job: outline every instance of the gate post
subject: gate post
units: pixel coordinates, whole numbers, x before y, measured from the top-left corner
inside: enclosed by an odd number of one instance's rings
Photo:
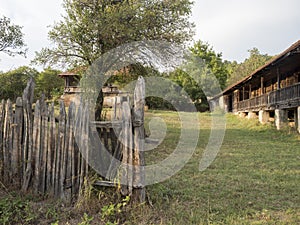
[[[134,152],[133,157],[134,175],[134,179],[133,181],[135,189],[133,194],[133,198],[141,202],[145,202],[145,173],[144,144],[145,139],[144,126],[144,118],[145,96],[145,82],[143,77],[139,77],[135,88],[134,95],[133,121],[134,133]]]

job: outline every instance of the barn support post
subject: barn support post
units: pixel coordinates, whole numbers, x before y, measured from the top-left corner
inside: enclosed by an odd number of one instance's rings
[[[300,106],[298,107],[297,108],[297,114],[296,112],[297,116],[296,121],[296,127],[299,134],[300,132]]]
[[[287,126],[288,117],[287,112],[286,110],[280,109],[276,109],[275,112],[275,123],[277,130],[281,130],[283,128]]]
[[[248,114],[248,119],[256,119],[257,117],[256,113],[252,111],[251,110]]]
[[[270,116],[269,112],[264,110],[260,110],[259,113],[259,122],[262,124],[264,124],[268,122],[270,117]]]

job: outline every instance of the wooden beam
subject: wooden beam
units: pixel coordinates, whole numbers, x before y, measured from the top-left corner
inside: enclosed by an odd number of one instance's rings
[[[261,93],[259,94],[263,95],[264,93],[264,77],[261,77]]]
[[[277,68],[277,89],[278,91],[281,87],[281,79],[280,70],[281,69]]]

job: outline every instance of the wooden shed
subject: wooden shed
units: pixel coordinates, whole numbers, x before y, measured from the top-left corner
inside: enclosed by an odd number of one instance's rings
[[[71,72],[65,72],[58,75],[59,76],[65,80],[65,84],[64,91],[65,94],[69,94],[80,93],[80,83],[79,85],[80,80],[80,76],[78,74]]]

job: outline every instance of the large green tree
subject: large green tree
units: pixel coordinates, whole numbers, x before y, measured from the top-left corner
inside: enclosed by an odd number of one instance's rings
[[[242,63],[233,62],[230,64],[228,64],[228,68],[230,72],[228,77],[227,84],[227,85],[231,85],[249,75],[255,71],[257,69],[262,66],[273,57],[267,54],[263,54],[257,49],[259,48],[251,48],[253,49],[248,50],[249,54],[249,57],[245,59]]]
[[[123,44],[135,41],[148,40],[164,40],[181,44],[192,39],[194,26],[189,19],[191,12],[192,1],[188,0],[155,0],[151,1],[139,0],[121,0],[117,1],[97,0],[64,0],[63,6],[66,12],[63,20],[54,25],[49,33],[49,38],[54,44],[54,48],[43,48],[36,56],[34,62],[42,64],[52,65],[61,63],[69,66],[90,65],[99,57],[110,50]]]
[[[217,94],[217,92],[225,88],[228,72],[226,62],[222,60],[222,53],[216,53],[212,46],[200,40],[195,43],[193,47],[189,48],[192,54],[191,61],[184,70],[179,69],[172,73],[171,72],[170,78],[184,89],[184,90],[189,96],[192,101],[195,105],[198,111],[205,111],[209,109],[208,101],[207,97],[212,97]]]
[[[20,55],[26,56],[27,48],[26,50],[26,45],[24,41],[24,36],[22,32],[22,28],[21,26],[12,24],[10,19],[4,16],[0,19],[0,52],[6,53],[7,54],[11,56]]]

